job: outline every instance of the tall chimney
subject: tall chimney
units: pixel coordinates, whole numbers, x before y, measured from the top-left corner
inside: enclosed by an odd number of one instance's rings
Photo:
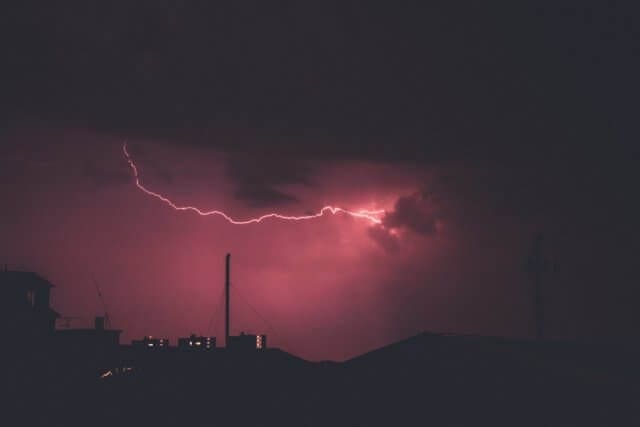
[[[229,346],[230,316],[230,306],[229,302],[230,294],[230,258],[231,254],[227,252],[226,257],[226,268],[225,291],[225,345],[228,349]]]

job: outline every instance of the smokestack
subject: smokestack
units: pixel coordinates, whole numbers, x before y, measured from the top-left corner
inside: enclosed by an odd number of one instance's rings
[[[230,317],[230,306],[229,302],[230,292],[230,258],[231,254],[227,252],[226,257],[226,268],[225,291],[225,345],[228,349],[229,345]]]

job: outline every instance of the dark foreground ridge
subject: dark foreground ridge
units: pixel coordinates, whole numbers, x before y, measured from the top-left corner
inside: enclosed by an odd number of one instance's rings
[[[120,330],[110,328],[106,317],[96,317],[94,328],[82,329],[55,328],[60,316],[48,303],[53,285],[35,273],[4,270],[0,275],[3,350],[2,413],[8,425],[91,426],[147,425],[152,426],[197,425],[250,426],[371,426],[416,425],[451,426],[481,425],[502,426],[640,426],[640,413],[636,410],[640,395],[640,370],[637,363],[640,352],[634,345],[615,343],[586,344],[423,333],[341,363],[311,363],[275,348],[268,348],[266,334],[230,335],[229,258],[227,254],[225,279],[226,303],[225,348],[217,347],[216,337],[191,335],[178,340],[177,346],[171,346],[167,338],[147,337],[122,346],[119,342]]]
[[[252,352],[236,352],[219,349],[213,352],[147,351],[122,345],[113,353],[92,354],[74,349],[24,344],[4,365],[8,380],[3,382],[9,392],[4,402],[21,425],[100,426],[135,425],[167,425],[336,426],[409,425],[458,426],[462,425],[523,426],[598,426],[640,425],[637,409],[640,373],[636,349],[621,346],[531,342],[487,337],[424,333],[341,363],[311,363],[276,349]]]

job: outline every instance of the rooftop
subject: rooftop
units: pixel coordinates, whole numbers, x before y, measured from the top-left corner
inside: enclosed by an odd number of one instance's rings
[[[29,288],[52,288],[54,285],[39,275],[33,272],[9,270],[0,270],[0,283],[4,286],[19,286]]]

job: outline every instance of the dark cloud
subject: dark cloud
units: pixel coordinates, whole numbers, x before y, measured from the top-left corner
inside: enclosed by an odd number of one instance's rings
[[[386,229],[396,229],[403,228],[421,235],[428,235],[433,234],[436,230],[436,223],[438,216],[435,207],[426,193],[422,192],[416,192],[410,195],[401,197],[396,201],[393,211],[386,213],[382,223]]]
[[[258,153],[250,156],[237,154],[229,154],[227,162],[226,171],[235,189],[234,196],[239,200],[247,202],[252,206],[259,207],[271,206],[297,202],[297,197],[282,190],[278,187],[290,185],[297,185],[308,186],[312,185],[310,174],[312,169],[308,164],[289,158],[279,158],[271,153],[263,153],[256,149]]]
[[[542,144],[550,148],[579,132],[592,143],[610,119],[634,116],[630,109],[622,116],[608,111],[615,107],[620,112],[635,104],[610,102],[611,94],[625,92],[625,101],[637,98],[637,62],[624,63],[614,53],[636,46],[624,21],[606,19],[617,11],[605,6],[592,7],[592,15],[603,19],[583,19],[584,10],[568,15],[557,7],[541,8],[527,2],[489,7],[473,4],[463,8],[429,4],[407,9],[372,4],[364,9],[349,2],[336,6],[284,4],[266,6],[259,2],[233,6],[191,3],[178,6],[148,1],[135,3],[116,1],[98,5],[64,5],[41,7],[36,15],[26,6],[9,7],[3,12],[6,65],[0,72],[7,86],[0,107],[12,116],[83,120],[106,129],[212,129],[230,127],[280,133],[312,134],[321,138],[302,138],[285,148],[314,157],[318,151],[331,155],[408,161],[483,155],[494,157],[521,151],[525,142],[531,151]],[[608,79],[608,91],[593,91],[593,78]],[[581,62],[594,55],[604,58],[599,69]],[[615,40],[597,38],[604,31],[618,35]],[[583,55],[568,57],[566,48]]]
[[[250,186],[246,185],[236,189],[233,196],[239,200],[248,202],[249,205],[253,207],[266,207],[290,203],[295,203],[299,201],[295,196],[277,190],[266,186]]]
[[[435,197],[425,191],[417,191],[409,195],[399,197],[395,203],[393,210],[386,212],[381,224],[373,226],[368,229],[368,235],[388,253],[393,253],[397,251],[401,248],[401,240],[396,232],[398,230],[403,230],[421,236],[430,236],[437,232],[437,221],[442,219],[441,209],[437,208],[435,201]]]
[[[584,189],[598,185],[605,191],[622,180],[637,181],[637,173],[620,177],[620,159],[630,158],[624,150],[615,159],[611,153],[616,140],[637,140],[638,59],[629,23],[634,7],[588,4],[568,14],[559,7],[540,7],[533,2],[507,3],[493,7],[471,4],[463,8],[427,4],[409,9],[372,5],[365,9],[346,3],[338,8],[328,5],[278,5],[224,6],[211,3],[175,5],[147,0],[136,5],[116,1],[98,5],[64,5],[41,7],[36,15],[26,6],[7,7],[3,14],[6,67],[1,70],[0,85],[6,84],[0,104],[0,117],[78,120],[97,130],[214,148],[237,157],[228,166],[237,199],[264,206],[296,201],[289,184],[306,185],[310,174],[303,163],[357,161],[393,163],[420,168],[460,161],[498,171],[487,186],[504,214],[525,217],[575,197],[572,181],[585,181]],[[134,152],[146,167],[145,178],[173,182]],[[584,167],[576,174],[576,156],[595,158],[596,167]],[[404,212],[388,218],[390,224],[413,221]],[[427,234],[433,225],[420,220],[414,226],[416,232]],[[597,178],[588,175],[602,164],[607,165]],[[485,197],[485,189],[480,188],[468,197]],[[589,62],[592,56],[603,58],[598,66]],[[616,35],[615,40],[599,37],[604,33]]]

